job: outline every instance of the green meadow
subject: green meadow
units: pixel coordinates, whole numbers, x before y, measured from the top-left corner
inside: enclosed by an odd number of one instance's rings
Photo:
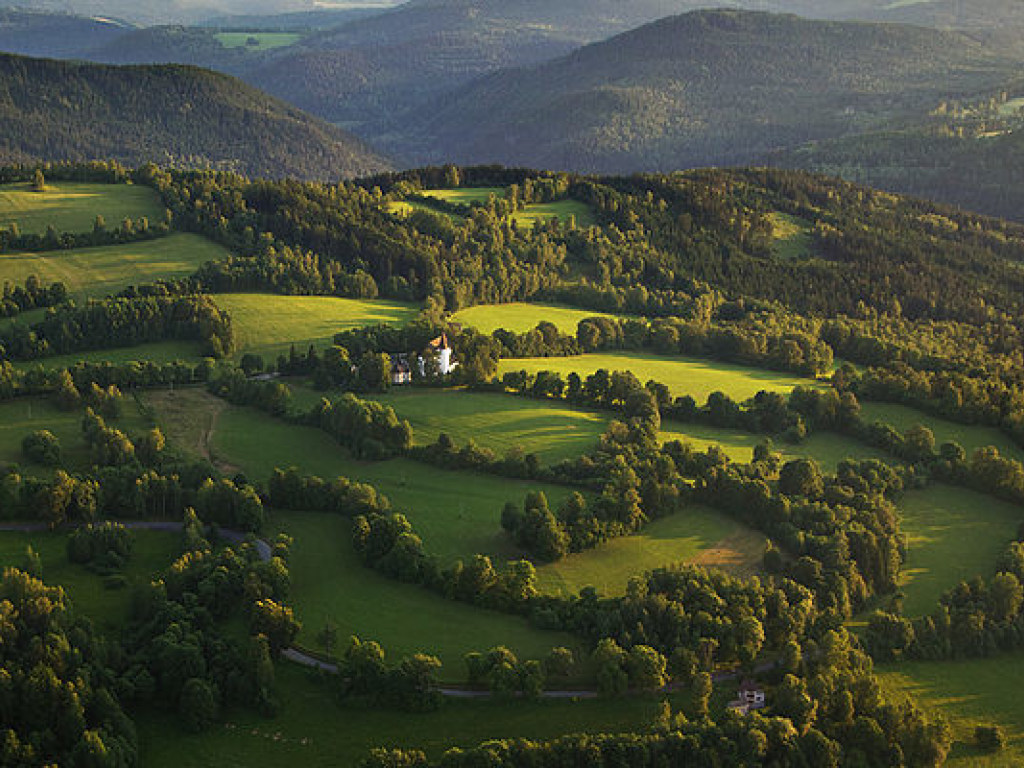
[[[168,363],[181,360],[194,362],[200,358],[200,346],[197,342],[187,341],[165,341],[140,344],[130,347],[122,347],[55,355],[33,360],[13,363],[16,369],[26,370],[38,367],[49,369],[70,367],[81,361],[96,363],[107,362],[117,364],[132,362],[147,363]]]
[[[181,548],[181,535],[165,532],[138,530],[134,532],[134,549],[122,573],[127,584],[119,590],[105,589],[102,577],[82,566],[69,561],[66,554],[67,532],[35,532],[31,533],[0,531],[0,568],[7,566],[22,567],[27,546],[31,546],[39,555],[42,562],[42,575],[47,584],[62,586],[67,592],[78,615],[88,617],[100,631],[116,635],[123,629],[129,617],[133,590],[149,583],[153,576],[169,566],[177,557]]]
[[[915,425],[923,424],[932,430],[938,445],[948,441],[955,441],[965,448],[969,455],[980,447],[994,446],[999,449],[1001,455],[1018,460],[1024,460],[1024,450],[997,428],[978,425],[963,425],[922,412],[913,408],[897,404],[863,401],[861,405],[861,418],[868,423],[878,421],[890,424],[898,430],[903,431]]]
[[[903,568],[901,588],[905,595],[904,612],[908,617],[927,614],[936,607],[940,596],[961,581],[980,575],[987,577],[993,574],[998,557],[1015,537],[1024,514],[1017,506],[958,487],[937,485],[926,489],[907,492],[898,504],[902,519],[902,527],[908,541],[908,556]]]
[[[229,49],[238,48],[245,48],[251,51],[264,51],[293,45],[301,39],[303,35],[296,33],[256,31],[249,32],[228,32],[218,33],[214,36],[222,46]]]
[[[547,203],[528,204],[523,210],[514,214],[512,218],[520,226],[531,227],[538,222],[543,223],[555,218],[564,223],[574,218],[577,227],[590,227],[597,223],[591,208],[585,203],[575,200],[568,199]]]
[[[426,751],[432,758],[439,758],[448,748],[473,746],[492,739],[521,737],[539,740],[554,738],[567,733],[599,733],[646,729],[656,716],[661,698],[653,697],[578,700],[566,699],[531,702],[520,700],[447,700],[440,710],[422,714],[371,708],[339,707],[329,685],[290,664],[277,665],[276,682],[283,709],[276,719],[268,720],[251,711],[227,712],[225,725],[197,735],[184,732],[173,717],[153,715],[139,719],[141,764],[158,768],[203,768],[212,765],[234,768],[291,765],[325,768],[358,765],[371,749],[385,745]],[[682,705],[673,699],[674,710]]]
[[[1024,764],[1024,702],[1012,693],[1020,683],[1024,687],[1024,653],[1019,652],[1011,654],[998,654],[990,658],[939,662],[921,661],[905,661],[898,664],[880,665],[877,669],[884,689],[889,693],[911,697],[930,714],[941,716],[949,722],[953,730],[955,742],[946,765],[952,768],[1010,768]],[[974,745],[973,732],[976,725],[1000,725],[1009,742],[1005,750],[994,754],[983,753]]]
[[[461,445],[471,439],[500,456],[515,448],[538,455],[544,463],[554,463],[563,459],[576,457],[593,449],[606,427],[609,415],[575,408],[568,405],[494,393],[478,393],[459,390],[443,390],[413,388],[395,389],[372,398],[394,407],[399,417],[408,419],[413,426],[416,444],[434,443],[442,431]]]
[[[104,184],[61,181],[47,184],[43,192],[34,191],[28,183],[0,185],[0,227],[8,227],[15,222],[23,233],[44,233],[50,224],[59,232],[83,232],[92,231],[96,216],[103,216],[109,226],[118,226],[125,217],[136,219],[146,217],[152,222],[163,219],[165,209],[156,191],[148,187],[126,184]]]
[[[19,252],[0,254],[0,280],[21,284],[31,275],[36,275],[45,284],[62,281],[76,299],[101,298],[115,293],[128,286],[191,276],[204,262],[224,259],[228,254],[224,248],[203,237],[192,234],[176,234],[162,238],[122,245],[36,253]]]
[[[624,595],[629,579],[656,568],[685,562],[720,568],[738,576],[748,576],[759,570],[767,542],[763,535],[732,520],[716,510],[698,505],[689,507],[673,515],[649,523],[637,534],[612,540],[592,550],[570,555],[562,560],[538,567],[538,585],[543,593],[571,595],[588,586],[596,588],[602,596]]]
[[[511,371],[525,370],[532,373],[545,370],[558,372],[564,377],[573,371],[584,377],[602,368],[611,371],[630,370],[642,383],[652,379],[668,386],[673,396],[690,395],[701,405],[712,392],[721,391],[737,401],[743,401],[763,390],[788,392],[797,386],[814,386],[814,380],[796,377],[788,374],[701,358],[681,357],[666,357],[636,352],[610,352],[568,357],[505,359],[499,362],[499,374]]]
[[[534,329],[542,321],[547,321],[557,326],[561,332],[574,335],[580,321],[586,318],[599,316],[613,318],[618,316],[605,313],[552,304],[517,302],[495,305],[478,305],[460,311],[451,316],[454,321],[473,328],[485,334],[490,334],[499,328],[521,333]]]
[[[772,224],[774,241],[772,249],[775,255],[785,259],[799,258],[811,255],[813,251],[813,240],[810,233],[811,225],[807,220],[787,214],[774,211],[769,217]]]
[[[486,203],[491,195],[499,199],[504,198],[506,187],[461,187],[454,189],[427,189],[419,192],[420,196],[432,198],[448,203],[458,205],[471,205],[475,203]]]
[[[240,352],[256,352],[269,356],[287,353],[292,343],[302,352],[310,344],[324,345],[332,343],[334,335],[341,331],[371,325],[386,323],[400,327],[415,318],[419,310],[416,305],[384,300],[361,300],[324,296],[291,296],[241,293],[237,294],[218,294],[213,297],[216,304],[231,316],[236,339],[236,349]]]
[[[540,658],[556,645],[577,649],[580,642],[568,634],[532,629],[525,619],[448,600],[417,585],[404,584],[363,566],[351,543],[351,523],[346,517],[320,513],[277,512],[274,516],[274,527],[294,537],[290,563],[294,609],[304,625],[298,639],[301,646],[317,650],[316,636],[328,620],[337,623],[342,640],[352,635],[379,641],[393,658],[419,652],[437,655],[444,663],[443,678],[454,682],[465,681],[464,654],[505,644],[523,658]]]

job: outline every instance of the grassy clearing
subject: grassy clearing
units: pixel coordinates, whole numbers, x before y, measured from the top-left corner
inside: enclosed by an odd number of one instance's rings
[[[903,405],[873,402],[861,402],[861,417],[868,422],[879,421],[890,424],[898,430],[902,431],[919,424],[924,424],[933,431],[937,445],[949,441],[955,441],[965,448],[969,454],[978,448],[990,446],[996,446],[1002,455],[1017,460],[1024,460],[1024,450],[998,429],[984,426],[958,424]]]
[[[422,190],[419,194],[424,197],[434,198],[450,204],[461,205],[471,205],[475,203],[486,203],[491,195],[499,199],[504,198],[506,187],[462,187],[455,189],[432,189]]]
[[[418,309],[415,305],[390,301],[369,301],[322,296],[287,296],[267,294],[222,294],[214,297],[216,304],[231,315],[239,352],[257,352],[269,357],[286,353],[293,342],[301,352],[310,344],[324,345],[332,343],[334,334],[344,330],[382,323],[400,326],[415,318]]]
[[[153,390],[141,394],[142,401],[158,415],[158,423],[169,444],[189,457],[211,459],[210,443],[218,416],[228,405],[226,401],[213,397],[202,389],[191,388],[175,390]]]
[[[1024,97],[1019,97],[1010,99],[999,107],[999,115],[1003,117],[1008,117],[1016,115],[1021,109],[1024,109]]]
[[[103,632],[115,635],[123,629],[129,618],[132,592],[135,588],[147,584],[153,576],[171,564],[180,552],[181,542],[179,535],[165,532],[134,530],[135,542],[133,552],[123,572],[128,585],[120,590],[109,590],[103,587],[103,578],[80,565],[69,562],[66,554],[67,534],[47,532],[28,533],[0,531],[0,566],[21,566],[27,546],[32,546],[41,557],[43,569],[43,578],[50,585],[60,585],[67,591],[78,615],[88,617]]]
[[[14,253],[0,254],[0,280],[21,284],[31,275],[37,275],[43,283],[63,282],[75,298],[101,298],[115,293],[128,286],[152,282],[158,279],[172,279],[190,276],[206,261],[225,259],[228,254],[224,248],[201,236],[190,234],[176,234],[153,240],[123,245],[41,253]]]
[[[539,658],[558,645],[575,648],[579,642],[567,634],[532,629],[524,619],[451,601],[415,585],[403,584],[363,566],[351,545],[350,520],[339,516],[314,513],[279,512],[274,515],[274,526],[295,538],[290,561],[293,602],[299,619],[304,623],[298,643],[316,649],[316,635],[328,620],[337,622],[342,639],[354,635],[379,641],[394,657],[420,652],[436,654],[444,664],[442,675],[447,680],[464,682],[466,675],[462,657],[472,650],[485,650],[504,643],[522,657]]]
[[[509,371],[526,370],[533,373],[543,370],[555,371],[565,376],[574,371],[584,377],[603,367],[607,371],[630,370],[643,382],[652,379],[667,385],[674,396],[690,395],[701,405],[713,391],[721,391],[738,401],[747,400],[761,390],[787,392],[799,385],[813,385],[814,381],[782,373],[705,359],[684,357],[662,357],[652,354],[633,352],[614,352],[569,357],[506,359],[499,362],[499,375]]]
[[[214,35],[224,48],[245,48],[251,51],[262,51],[289,46],[295,44],[303,37],[299,33],[254,31],[249,32],[230,32],[218,33]]]
[[[200,347],[198,343],[189,341],[166,341],[141,344],[135,346],[71,353],[46,357],[38,360],[15,362],[15,368],[23,370],[39,367],[49,369],[70,367],[81,361],[96,363],[107,362],[117,364],[136,362],[168,363],[178,361],[197,361],[200,357]]]
[[[48,183],[44,192],[33,191],[28,183],[0,185],[0,227],[7,227],[16,222],[22,233],[43,233],[52,224],[58,232],[83,232],[92,231],[96,215],[102,215],[109,226],[118,225],[126,216],[134,220],[145,216],[151,221],[161,220],[165,210],[155,190],[142,186],[123,184],[105,184],[66,182]]]
[[[568,199],[549,203],[543,203],[527,205],[525,209],[514,214],[512,218],[520,226],[532,227],[537,222],[543,223],[555,218],[564,223],[574,218],[577,227],[589,227],[596,224],[596,219],[591,208],[585,203],[575,200]]]
[[[21,444],[24,437],[37,430],[49,429],[61,442],[63,467],[70,471],[83,471],[91,466],[90,453],[82,437],[81,429],[82,409],[66,412],[58,409],[48,400],[40,398],[21,398],[0,403],[0,465],[17,463],[25,474],[48,477],[53,475],[54,469],[28,463],[21,450]],[[122,418],[107,421],[132,436],[142,431],[144,424],[131,403],[125,401]]]
[[[388,394],[373,397],[394,407],[399,416],[407,419],[412,423],[417,444],[434,443],[441,432],[445,432],[461,445],[472,438],[478,445],[494,450],[500,457],[517,446],[528,453],[536,453],[545,464],[578,456],[594,448],[607,423],[609,415],[575,409],[570,406],[505,395],[462,391],[406,388],[392,390]]]
[[[1007,768],[1024,764],[1024,701],[1012,693],[1024,685],[1024,654],[999,654],[992,658],[960,661],[910,662],[880,666],[878,671],[884,689],[891,694],[910,696],[928,712],[946,718],[954,729],[955,744],[946,765],[955,768]],[[983,754],[973,744],[973,732],[975,725],[1000,725],[1008,739],[1008,747],[997,755]]]
[[[490,334],[499,328],[521,333],[534,329],[542,321],[552,322],[564,333],[575,334],[579,321],[591,317],[618,317],[611,314],[552,304],[514,302],[514,303],[495,305],[480,305],[462,310],[454,314],[452,319],[466,326],[472,327],[485,334]]]
[[[967,490],[949,486],[934,486],[924,490],[907,492],[898,505],[902,516],[902,526],[908,540],[908,557],[903,569],[901,588],[905,594],[904,613],[910,617],[929,613],[936,605],[941,594],[961,581],[978,575],[989,576],[994,572],[997,559],[1009,542],[1013,540],[1024,515],[1019,507]]]
[[[326,768],[357,765],[372,748],[383,746],[423,749],[436,760],[450,747],[469,747],[490,739],[520,737],[547,740],[566,733],[644,731],[656,715],[660,699],[644,697],[621,699],[526,701],[448,701],[438,712],[410,713],[370,709],[340,709],[327,687],[312,680],[308,674],[289,665],[279,665],[276,680],[283,705],[281,715],[270,721],[252,712],[229,712],[227,725],[198,735],[183,732],[173,718],[152,716],[139,719],[142,764],[156,768],[199,768],[212,765],[234,768],[292,765]]]
[[[774,239],[773,252],[781,258],[790,259],[808,256],[813,253],[813,241],[810,233],[811,225],[807,220],[779,212],[774,212],[769,217],[773,226],[773,235]]]
[[[696,424],[684,424],[665,420],[662,425],[661,436],[663,441],[676,440],[689,443],[701,451],[717,445],[722,448],[732,461],[746,464],[752,460],[754,448],[765,440],[765,436],[741,431]],[[775,443],[775,450],[781,453],[784,460],[800,458],[814,458],[826,471],[834,471],[839,462],[847,458],[864,459],[874,458],[886,461],[894,461],[888,454],[842,435],[829,432],[818,432],[812,434],[799,444]]]
[[[538,567],[539,588],[547,594],[576,594],[582,587],[593,586],[604,596],[623,595],[630,578],[659,567],[684,562],[693,562],[709,567],[718,567],[740,576],[748,576],[758,571],[765,548],[765,537],[712,509],[702,506],[693,506],[677,514],[650,523],[637,535],[615,539],[593,550],[571,555],[561,561]]]

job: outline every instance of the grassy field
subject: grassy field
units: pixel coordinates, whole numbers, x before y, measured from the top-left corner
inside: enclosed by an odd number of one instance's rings
[[[400,656],[423,651],[437,655],[444,663],[443,678],[456,682],[465,681],[466,673],[462,658],[466,653],[505,644],[522,657],[539,658],[558,645],[576,648],[578,641],[568,634],[532,629],[524,619],[451,601],[415,585],[404,584],[363,566],[351,545],[350,520],[336,515],[316,513],[280,512],[274,515],[274,526],[295,538],[290,561],[293,602],[297,615],[303,624],[298,643],[317,650],[316,635],[328,620],[337,623],[341,639],[354,635],[379,641],[391,655]]]
[[[436,199],[450,204],[461,205],[470,205],[476,203],[486,203],[491,195],[499,199],[504,198],[506,187],[463,187],[455,189],[428,189],[418,192],[422,196]]]
[[[589,206],[582,202],[574,200],[562,200],[557,202],[526,205],[525,209],[514,214],[513,219],[518,225],[531,227],[537,222],[545,222],[555,218],[567,223],[573,217],[577,226],[582,227],[590,227],[597,223],[593,213]]]
[[[884,688],[889,694],[910,696],[929,713],[945,717],[953,728],[955,743],[946,765],[952,768],[1007,768],[1024,764],[1024,702],[1012,693],[1020,683],[1024,687],[1024,653],[998,655],[992,658],[958,661],[924,662],[902,662],[897,665],[882,665],[877,670]],[[1008,747],[998,754],[984,754],[973,745],[973,732],[975,725],[1000,725],[1008,739]]]
[[[540,321],[546,321],[555,324],[563,333],[575,334],[579,321],[589,317],[616,317],[615,315],[553,304],[514,302],[514,303],[495,305],[479,305],[462,310],[454,314],[452,319],[466,326],[472,327],[485,334],[490,334],[500,328],[520,333],[534,329]]]
[[[153,390],[139,394],[142,402],[159,415],[158,421],[168,443],[192,458],[211,459],[210,441],[219,415],[228,405],[227,401],[211,396],[205,389],[187,388],[174,390]]]
[[[934,486],[924,490],[907,492],[899,504],[903,529],[908,539],[908,557],[903,569],[901,590],[905,593],[904,614],[914,616],[930,612],[936,605],[941,594],[961,581],[979,575],[992,576],[998,556],[1014,538],[1024,513],[1019,507],[964,489],[948,486]]]
[[[764,536],[707,507],[693,506],[679,513],[650,523],[637,535],[615,539],[593,550],[571,555],[560,561],[538,567],[539,589],[548,594],[575,595],[582,587],[593,586],[604,596],[623,595],[630,578],[659,567],[684,562],[691,562],[720,568],[736,575],[749,576],[760,568],[766,541]]]
[[[63,282],[75,298],[101,298],[115,293],[128,286],[152,282],[158,279],[172,279],[191,276],[204,262],[226,258],[227,250],[200,235],[176,234],[164,238],[123,245],[41,253],[0,253],[0,283],[7,280],[21,285],[29,275],[37,275],[43,283]]]
[[[797,258],[807,256],[813,253],[813,241],[810,233],[811,223],[800,218],[786,214],[776,212],[769,215],[772,223],[774,239],[773,252],[778,256],[785,259]]]
[[[98,363],[107,362],[118,364],[129,362],[143,362],[166,363],[178,361],[195,361],[199,359],[200,347],[198,343],[190,341],[166,341],[141,344],[131,347],[123,347],[50,356],[36,360],[15,362],[15,368],[24,370],[36,367],[51,368],[60,368],[72,366],[79,361]]]
[[[828,432],[817,432],[810,435],[799,444],[790,444],[780,441],[774,442],[774,449],[782,454],[784,460],[799,458],[813,458],[827,471],[834,471],[839,462],[847,458],[863,459],[874,458],[886,461],[894,461],[886,453],[839,434]],[[752,460],[754,448],[765,440],[765,436],[742,431],[697,424],[686,424],[665,420],[662,425],[661,436],[663,441],[676,440],[689,443],[701,451],[716,445],[722,448],[732,461],[746,464]]]
[[[969,454],[981,447],[996,446],[1002,455],[1019,460],[1024,460],[1024,450],[998,429],[991,427],[960,424],[927,414],[923,412],[903,405],[865,401],[861,403],[861,418],[868,422],[882,421],[889,424],[901,431],[919,424],[924,424],[932,430],[938,444],[948,441],[956,441],[966,449]]]
[[[45,429],[50,431],[60,440],[64,467],[71,471],[83,471],[91,465],[89,450],[82,437],[81,422],[84,411],[78,410],[67,412],[59,410],[49,400],[35,397],[17,399],[0,403],[0,466],[7,464],[20,464],[24,473],[42,476],[52,476],[54,469],[28,463],[21,450],[21,444],[24,437],[34,431]],[[144,423],[131,402],[125,401],[121,418],[107,421],[131,435],[142,431]]]
[[[289,46],[294,44],[302,38],[301,34],[296,33],[278,32],[253,31],[251,32],[228,32],[218,33],[214,36],[222,46],[229,49],[244,47],[251,51],[262,51]]]
[[[44,580],[51,585],[62,585],[68,593],[77,614],[89,617],[101,631],[114,635],[122,630],[128,619],[133,589],[148,583],[153,576],[171,564],[180,552],[181,540],[178,534],[154,531],[134,531],[135,542],[133,552],[123,572],[128,586],[119,590],[105,590],[101,577],[82,566],[68,561],[66,552],[67,534],[46,532],[27,533],[0,531],[0,567],[12,565],[20,568],[27,547],[31,545],[41,557]]]
[[[276,680],[283,707],[280,716],[269,721],[252,712],[228,712],[227,724],[200,735],[185,733],[172,717],[152,716],[138,719],[141,745],[140,763],[155,768],[197,768],[214,765],[230,768],[294,765],[322,768],[357,765],[373,747],[386,746],[423,749],[435,760],[451,747],[469,747],[490,739],[518,737],[549,739],[566,733],[644,731],[656,715],[660,699],[643,697],[619,699],[524,701],[447,701],[438,712],[408,713],[387,710],[339,707],[329,689],[294,667],[279,664]]]
[[[731,364],[707,359],[683,357],[663,357],[651,354],[632,352],[614,352],[568,357],[506,359],[499,362],[499,375],[509,371],[526,370],[533,373],[543,370],[555,371],[565,376],[574,371],[585,377],[599,369],[632,371],[642,383],[653,379],[668,386],[673,396],[690,395],[701,405],[713,391],[721,391],[738,401],[746,400],[762,390],[787,392],[798,385],[811,386],[815,381],[777,372]]]
[[[53,182],[47,184],[44,192],[33,191],[28,183],[0,185],[0,227],[7,227],[15,221],[23,233],[44,233],[50,224],[60,232],[91,232],[97,215],[102,215],[109,226],[116,226],[126,217],[134,219],[146,216],[151,222],[163,219],[165,209],[155,190],[141,186],[122,184],[103,184],[68,182]]]
[[[507,395],[461,391],[405,388],[392,390],[387,394],[373,398],[393,406],[400,417],[408,419],[413,426],[417,445],[433,443],[441,432],[445,432],[460,445],[472,439],[479,445],[493,450],[500,456],[517,446],[529,453],[535,453],[546,463],[553,463],[562,459],[576,457],[594,448],[608,421],[608,414],[575,409],[570,406]]]
[[[335,334],[343,330],[383,323],[400,326],[415,318],[419,308],[414,305],[389,301],[369,301],[321,296],[287,296],[267,294],[222,294],[214,297],[216,304],[231,314],[238,352],[256,352],[273,357],[287,352],[293,342],[301,352],[310,344],[326,345],[331,343]]]

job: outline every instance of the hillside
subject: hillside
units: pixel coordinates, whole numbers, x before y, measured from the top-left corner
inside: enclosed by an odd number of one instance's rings
[[[813,140],[859,133],[915,118],[933,108],[941,97],[977,91],[1006,77],[1012,66],[966,35],[903,26],[815,21],[790,16],[724,11],[692,13],[665,19],[535,68],[502,72],[463,89],[390,146],[413,146],[416,159],[494,162],[605,172],[672,169],[709,164],[744,164],[768,152]]]
[[[0,8],[0,51],[31,56],[70,57],[79,55],[84,51],[105,45],[132,30],[130,25],[111,20],[79,17],[62,14],[34,12]]]
[[[180,165],[225,167],[260,176],[294,175],[309,178],[336,178],[362,174],[387,167],[387,163],[349,135],[228,76],[181,66],[117,67],[49,61],[0,54],[0,163],[107,158],[133,164],[155,161]]]

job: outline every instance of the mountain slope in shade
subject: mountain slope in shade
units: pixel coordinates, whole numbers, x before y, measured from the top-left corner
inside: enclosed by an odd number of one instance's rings
[[[31,56],[43,56],[60,58],[77,56],[92,48],[103,46],[132,31],[132,26],[113,20],[79,17],[62,14],[27,11],[0,8],[0,51]]]
[[[898,25],[812,21],[793,16],[731,11],[703,11],[667,18],[531,69],[505,71],[471,84],[418,121],[410,120],[389,146],[409,148],[414,161],[500,162],[505,164],[607,172],[674,169],[709,164],[742,164],[805,142],[876,130],[924,115],[942,98],[960,93],[971,94],[1005,80],[1015,65],[966,35]]]
[[[153,161],[183,165],[223,167],[258,176],[292,176],[329,179],[359,175],[386,168],[389,164],[348,134],[225,75],[178,65],[125,67],[73,63],[0,55],[0,164],[46,160],[116,159],[132,165]]]

